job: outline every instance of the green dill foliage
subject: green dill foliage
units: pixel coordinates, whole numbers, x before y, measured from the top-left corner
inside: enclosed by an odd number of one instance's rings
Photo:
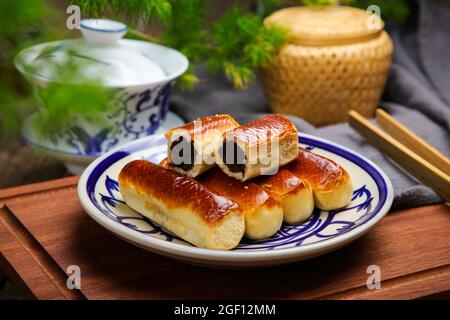
[[[83,12],[93,16],[101,16],[106,12],[115,12],[124,15],[130,20],[138,18],[144,19],[146,22],[156,18],[157,19],[165,21],[171,17],[172,13],[172,6],[170,0],[153,0],[149,1],[141,0],[77,0],[75,1],[69,1],[73,4],[79,5]]]
[[[13,137],[18,131],[20,127],[20,121],[26,111],[23,107],[23,96],[29,96],[16,72],[13,62],[13,58],[21,44],[29,41],[29,33],[35,27],[41,24],[43,19],[48,11],[44,5],[43,0],[15,0],[13,1],[0,1],[0,140]]]
[[[207,55],[210,48],[207,44],[208,40],[208,33],[206,29],[206,11],[209,0],[170,0],[172,7],[174,8],[171,19],[165,23],[165,28],[162,34],[162,40],[168,46],[176,48],[189,57],[190,61],[195,63],[200,61]]]
[[[256,13],[245,11],[236,7],[225,13],[222,18],[211,26],[206,16],[206,12],[209,7],[211,0],[179,0],[155,1],[151,0],[141,1],[137,4],[135,0],[123,0],[118,2],[106,0],[71,0],[71,4],[79,5],[83,14],[94,17],[100,17],[107,13],[119,14],[124,13],[129,17],[136,17],[144,11],[145,16],[150,15],[150,11],[141,10],[151,2],[153,7],[160,7],[171,8],[170,14],[161,14],[162,10],[152,9],[154,18],[160,18],[152,21],[162,23],[163,28],[160,39],[156,42],[178,49],[187,56],[192,64],[204,62],[213,70],[222,70],[236,88],[242,89],[249,85],[255,77],[255,70],[267,66],[272,60],[273,56],[280,47],[287,42],[287,34],[283,29],[276,27],[266,27],[262,24],[262,20],[275,6],[280,4],[282,0],[254,0],[256,7]],[[194,67],[193,66],[177,81],[179,87],[190,88],[200,80],[193,75]],[[131,28],[130,36],[134,38],[139,38],[139,34]],[[144,35],[143,40],[148,40]]]
[[[249,85],[255,77],[255,71],[268,65],[272,60],[274,55],[287,41],[287,32],[277,27],[265,27],[261,21],[274,10],[286,5],[288,1],[278,0],[253,0],[254,13],[235,7],[224,13],[219,21],[211,23],[207,20],[206,12],[212,0],[86,0],[73,0],[68,2],[80,5],[83,15],[98,17],[108,14],[126,15],[130,19],[143,18],[148,22],[159,23],[164,28],[159,38],[149,37],[130,28],[129,37],[157,42],[177,49],[185,54],[193,65],[179,80],[177,86],[185,89],[193,87],[199,80],[193,74],[196,63],[205,62],[212,71],[222,71],[229,78],[236,88],[242,89]],[[340,5],[349,5],[365,9],[372,4],[380,5],[383,19],[390,20],[404,21],[408,13],[406,0],[298,0],[300,4],[311,6]]]
[[[275,54],[287,41],[287,31],[277,27],[266,27],[262,22],[267,15],[283,6],[296,4],[292,1],[274,0],[252,0],[251,5],[252,11],[245,10],[238,6],[223,13],[218,21],[209,21],[207,14],[212,0],[65,0],[69,4],[75,4],[80,6],[84,18],[109,16],[120,20],[125,18],[130,27],[126,37],[159,43],[178,49],[189,58],[191,65],[186,73],[178,79],[177,86],[183,89],[190,89],[200,80],[194,75],[195,67],[198,63],[205,63],[213,71],[222,71],[238,89],[246,88],[254,79],[256,71],[270,64]],[[37,110],[37,101],[32,99],[32,91],[15,69],[13,59],[20,49],[38,43],[67,37],[61,23],[53,23],[55,17],[64,15],[60,9],[53,9],[51,0],[5,0],[0,2],[0,139],[12,136],[17,133],[21,121],[32,110]],[[101,87],[98,81],[85,80],[78,72],[83,63],[94,63],[79,53],[71,51],[68,65],[57,69],[55,75],[61,81],[39,89],[40,100],[46,105],[40,109],[39,127],[42,134],[48,134],[52,131],[68,127],[74,117],[82,117],[91,121],[101,121],[102,112],[109,107],[111,93]],[[370,5],[379,5],[383,19],[404,22],[408,16],[408,1],[401,0],[296,0],[298,4],[317,6],[344,4],[366,9]],[[156,25],[161,32],[158,37],[150,36],[132,28],[142,22]],[[42,58],[52,55],[52,50],[42,52]],[[69,81],[74,78],[78,79],[77,83]]]
[[[171,0],[171,6],[176,9],[172,11],[172,18],[164,23],[164,29],[162,33],[160,42],[166,45],[177,49],[188,57],[190,61],[190,68],[176,81],[176,86],[183,90],[187,90],[191,89],[200,81],[193,73],[194,69],[193,64],[199,63],[208,56],[211,49],[208,44],[208,35],[206,23],[206,10],[208,7],[208,0]]]
[[[33,111],[37,111],[39,103],[44,102],[44,106],[40,110],[38,121],[38,134],[47,135],[56,130],[65,129],[70,124],[74,117],[81,117],[95,121],[102,121],[101,115],[104,110],[110,107],[111,93],[100,86],[98,81],[84,79],[79,71],[84,63],[93,63],[77,52],[68,52],[69,58],[66,64],[58,67],[53,76],[61,83],[50,83],[47,87],[38,89],[40,98],[39,102],[33,97],[33,90],[23,76],[17,72],[14,63],[15,56],[23,48],[34,44],[65,37],[57,32],[53,26],[56,12],[45,0],[15,0],[13,1],[0,1],[0,141],[5,142],[9,141],[18,134],[22,120]],[[42,51],[40,58],[44,59],[49,57],[58,49],[53,47]],[[27,72],[38,72],[29,66],[28,66]],[[77,83],[69,82],[77,78]]]
[[[47,87],[39,90],[39,96],[44,106],[45,106],[40,113],[36,123],[38,132],[42,135],[48,135],[63,129],[70,129],[74,119],[81,117],[85,121],[107,125],[106,119],[104,119],[103,112],[111,106],[111,97],[112,93],[104,89],[95,82],[73,83],[52,83]]]
[[[286,43],[287,39],[285,30],[279,27],[265,27],[262,22],[259,16],[245,12],[238,7],[234,7],[214,25],[213,32],[213,44],[215,49],[208,61],[208,66],[213,70],[217,70],[222,69],[226,75],[233,83],[236,88],[242,89],[249,85],[255,77],[254,70],[268,66],[279,48]]]
[[[35,88],[42,107],[36,122],[37,128],[37,132],[43,135],[47,135],[60,130],[70,128],[75,118],[81,118],[85,121],[89,121],[107,125],[107,121],[104,118],[104,112],[108,110],[113,110],[114,106],[113,100],[114,92],[110,89],[101,86],[101,80],[86,76],[83,72],[84,68],[94,64],[105,63],[82,54],[75,49],[65,44],[62,44],[45,48],[37,58],[40,62],[53,57],[55,53],[64,53],[68,59],[61,64],[53,63],[54,68],[52,71],[52,81],[45,85],[41,86]],[[26,69],[29,74],[42,74],[40,67],[27,65]]]
[[[14,0],[12,1],[0,1],[0,24],[1,28],[0,33],[0,45],[4,45],[8,42],[15,41],[14,37],[18,36],[22,38],[26,31],[39,24],[47,13],[47,9],[44,5],[44,0]]]

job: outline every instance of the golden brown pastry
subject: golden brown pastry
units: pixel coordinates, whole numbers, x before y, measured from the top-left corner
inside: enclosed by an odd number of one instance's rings
[[[214,166],[215,166],[215,161],[214,157],[215,147],[226,131],[240,126],[231,116],[224,114],[219,115],[204,117],[188,123],[180,127],[169,130],[165,134],[167,140],[168,152],[168,157],[175,170],[191,177],[195,177]]]
[[[283,210],[280,198],[252,182],[242,182],[226,175],[218,168],[214,168],[198,177],[198,180],[209,189],[216,193],[226,197],[237,203],[245,218],[245,236],[251,239],[265,239],[275,234],[280,229],[283,219]]]
[[[119,174],[119,188],[125,202],[129,206],[143,215],[196,246],[212,249],[228,250],[237,246],[244,234],[245,228],[245,221],[242,213],[235,202],[225,197],[218,195],[196,181],[174,171],[165,169],[160,166],[144,160],[136,160],[126,164]]]
[[[291,171],[303,180],[309,183],[313,191],[315,203],[315,206],[323,210],[331,210],[341,208],[346,206],[350,203],[353,192],[353,188],[351,178],[345,169],[331,160],[313,153],[304,149],[300,148],[298,157],[285,168]]]
[[[311,188],[306,181],[302,180],[289,170],[281,168],[277,174],[273,175],[260,176],[252,180],[253,182],[274,193],[281,197],[282,201],[284,216],[283,221],[288,224],[297,224],[306,221],[311,215],[314,209],[314,200]]]
[[[174,170],[174,169],[173,165],[172,165],[167,157],[165,158],[158,164],[162,167],[169,170]]]
[[[216,162],[220,167],[228,176],[244,181],[260,175],[276,173],[279,167],[288,163],[297,157],[299,144],[297,130],[290,120],[283,116],[279,115],[270,115],[231,130],[224,134],[224,137],[216,147]]]

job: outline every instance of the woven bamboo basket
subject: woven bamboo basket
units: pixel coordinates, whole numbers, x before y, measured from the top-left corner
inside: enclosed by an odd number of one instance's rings
[[[356,110],[365,116],[371,117],[380,100],[386,81],[393,51],[393,45],[391,39],[383,29],[383,23],[378,16],[371,16],[365,11],[349,7],[325,7],[319,8],[294,7],[276,11],[264,21],[268,25],[281,25],[288,29],[291,41],[279,51],[272,65],[262,70],[261,75],[265,93],[274,112],[294,115],[300,117],[313,124],[319,126],[347,121],[348,111]],[[375,28],[369,27],[368,20]]]

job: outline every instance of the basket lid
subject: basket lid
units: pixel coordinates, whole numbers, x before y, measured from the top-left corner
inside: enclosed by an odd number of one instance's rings
[[[290,34],[290,42],[301,45],[309,45],[313,46],[351,44],[372,39],[377,37],[384,27],[384,23],[378,15],[372,14],[360,9],[343,6],[326,6],[322,7],[291,7],[279,10],[273,13],[264,20],[265,25],[277,25],[282,26],[288,29]]]

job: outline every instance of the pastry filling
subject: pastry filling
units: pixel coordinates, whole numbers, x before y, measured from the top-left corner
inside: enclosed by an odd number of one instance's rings
[[[222,147],[222,155],[223,161],[230,171],[234,173],[241,172],[243,176],[245,172],[245,155],[242,149],[238,145],[235,141],[224,141]]]
[[[177,167],[185,171],[188,171],[192,169],[194,165],[195,154],[195,150],[193,141],[188,141],[183,137],[179,137],[177,141],[173,141],[170,147],[171,151],[171,159],[172,165]]]

